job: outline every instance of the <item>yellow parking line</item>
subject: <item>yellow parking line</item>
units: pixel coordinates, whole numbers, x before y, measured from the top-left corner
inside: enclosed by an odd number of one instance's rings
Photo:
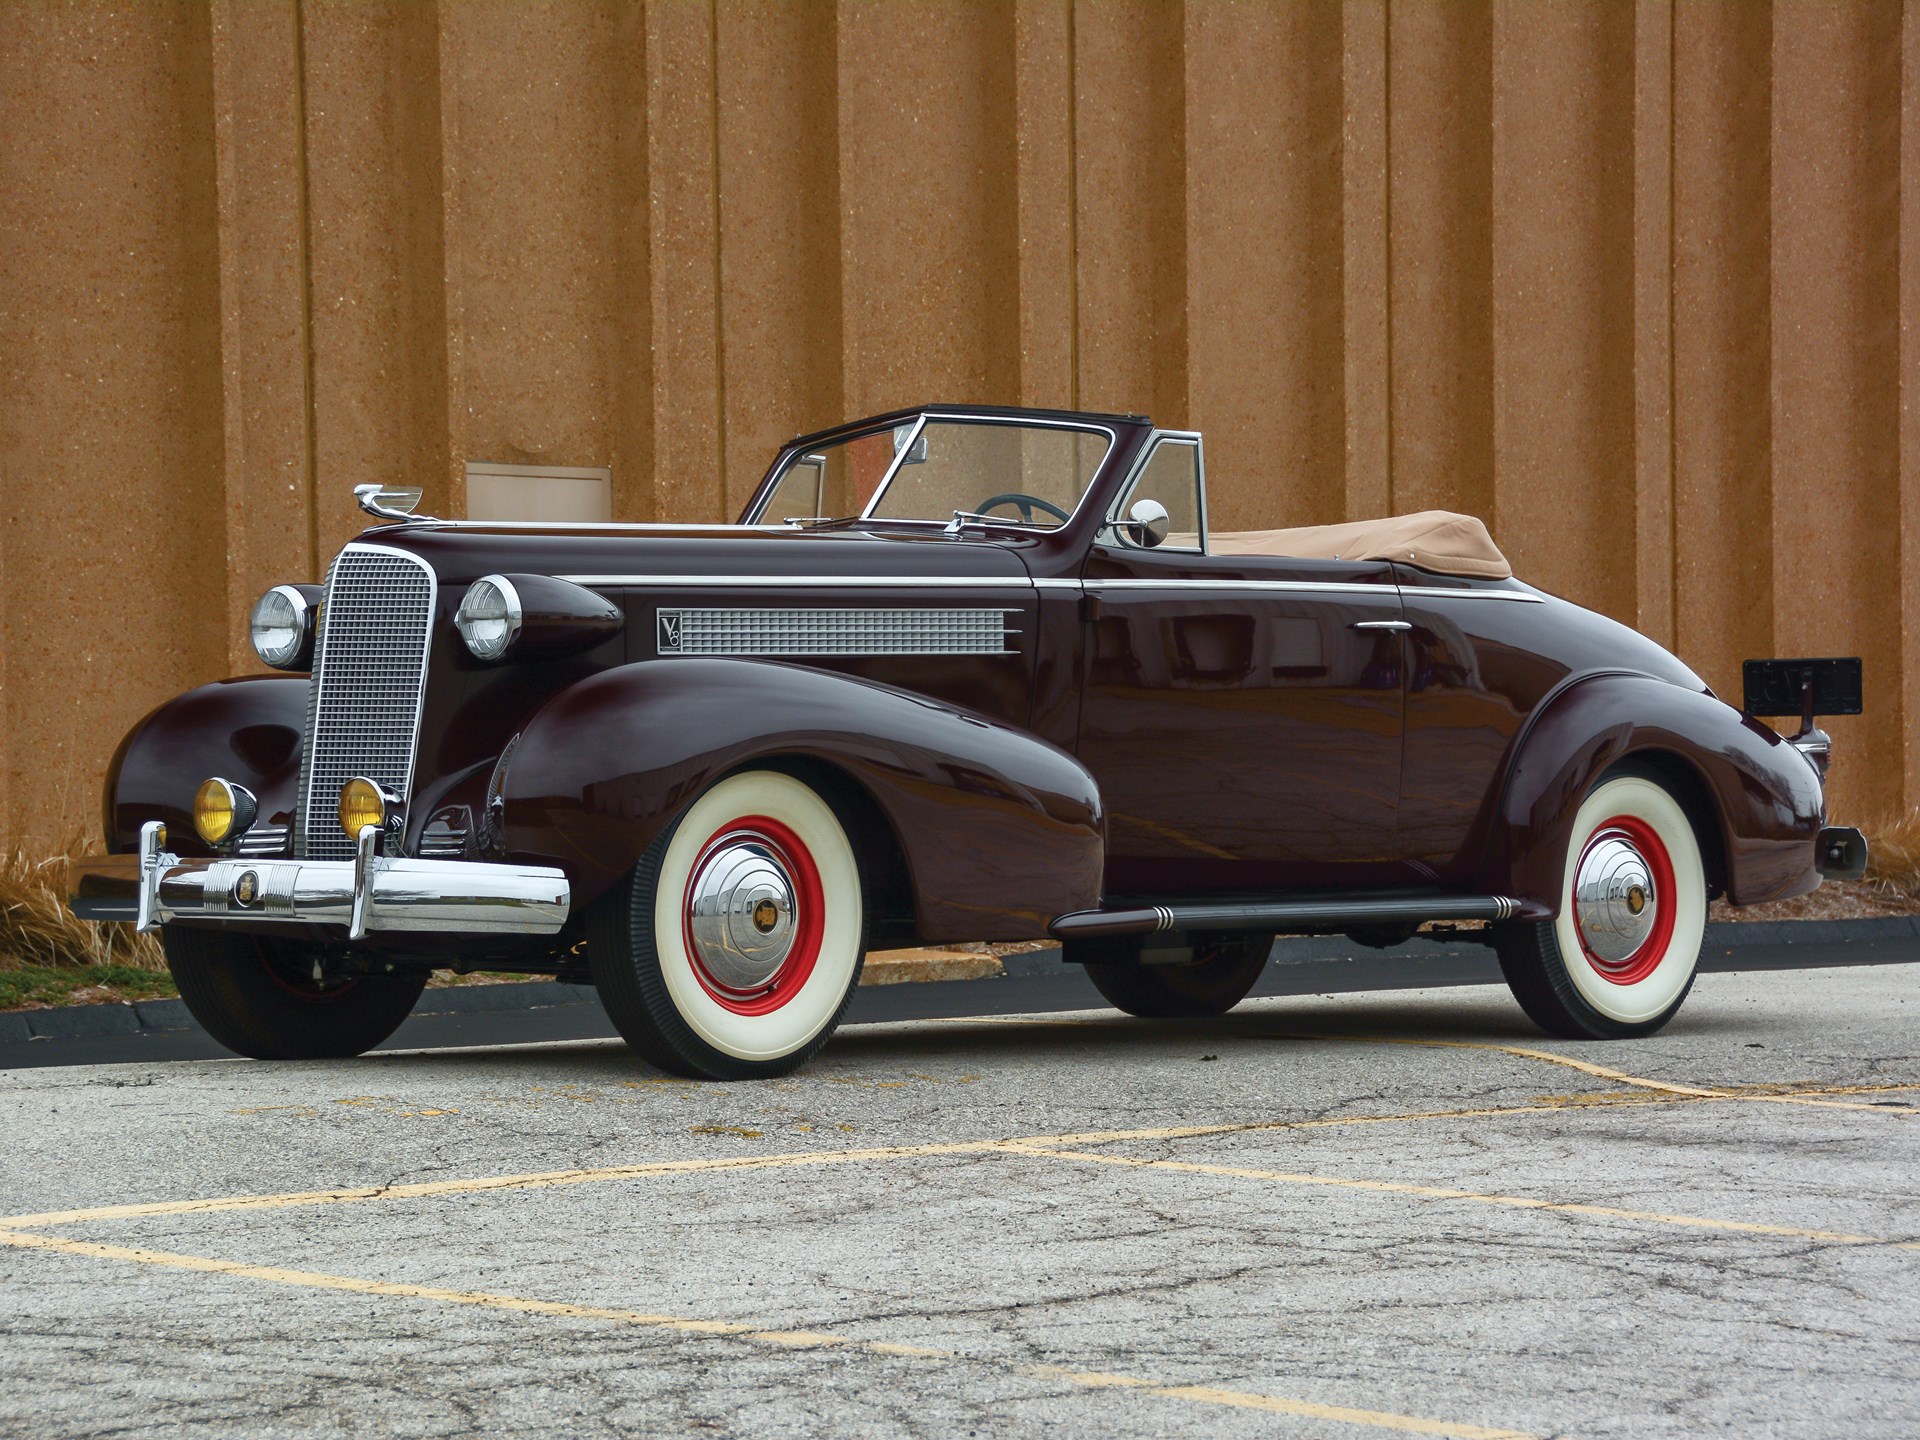
[[[1803,1095],[1767,1095],[1680,1084],[1632,1075],[1549,1051],[1493,1043],[1310,1032],[1279,1032],[1266,1037],[1302,1040],[1324,1040],[1366,1044],[1394,1044],[1430,1048],[1454,1048],[1490,1051],[1562,1066],[1599,1078],[1686,1098],[1735,1100],[1746,1102],[1863,1110],[1900,1118],[1914,1118],[1920,1110],[1895,1110],[1873,1105],[1811,1098]],[[1102,1014],[1070,1017],[1050,1016],[1013,1017],[983,1016],[955,1017],[938,1023],[995,1024],[1072,1027],[1122,1024],[1115,1016]],[[1904,1090],[1913,1086],[1865,1087]]]
[[[1075,1145],[1196,1138],[1240,1133],[1550,1113],[1575,1106],[1586,1109],[1663,1103],[1663,1097],[1626,1096],[1601,1100],[1557,1100],[1529,1105],[1322,1118],[1300,1121],[1265,1120],[1200,1126],[1160,1127],[898,1146],[653,1162],[402,1184],[124,1204],[0,1217],[0,1227],[37,1227],[158,1216],[207,1214],[555,1187],[697,1172],[775,1169],[991,1152],[1006,1144]]]
[[[1025,1376],[1067,1382],[1087,1389],[1122,1388],[1157,1397],[1463,1440],[1533,1440],[1527,1433],[1209,1386],[1171,1385],[1129,1374],[1001,1362],[991,1358],[898,1343],[869,1341],[823,1332],[779,1330],[746,1323],[702,1320],[623,1309],[537,1300],[501,1294],[405,1284],[73,1240],[0,1229],[0,1242],[16,1247],[213,1274],[296,1287],[421,1300],[535,1315],[605,1321],[693,1335],[718,1336],[786,1348],[836,1347],[884,1357],[917,1359],[949,1364],[984,1365]]]
[[[543,1188],[702,1172],[793,1168],[938,1156],[990,1153],[1008,1146],[1077,1146],[1197,1138],[1261,1132],[1546,1114],[1561,1111],[1739,1100],[1749,1097],[1721,1092],[1680,1093],[1664,1088],[1639,1095],[1559,1097],[1536,1104],[1290,1120],[1264,1120],[1193,1126],[1140,1128],[913,1145],[651,1162],[426,1182],[112,1205],[0,1217],[0,1228],[58,1225],[159,1216],[208,1214]],[[1846,1093],[1904,1092],[1920,1088],[1918,1084],[1847,1088]]]
[[[1504,1054],[1567,1068],[1596,1078],[1662,1093],[1692,1098],[1865,1110],[1901,1118],[1909,1112],[1866,1104],[1813,1098],[1820,1093],[1852,1093],[1858,1090],[1908,1090],[1913,1086],[1865,1087],[1844,1087],[1838,1092],[1809,1092],[1802,1094],[1761,1094],[1722,1088],[1684,1085],[1630,1074],[1551,1051],[1485,1042],[1459,1041],[1425,1038],[1304,1032],[1286,1032],[1273,1038],[1473,1050]]]
[[[1647,1211],[1407,1183],[1370,1180],[1264,1169],[1118,1155],[1111,1153],[1063,1149],[1009,1142],[999,1148],[1005,1153],[1113,1165],[1413,1196],[1421,1198],[1465,1201],[1501,1207],[1576,1214],[1695,1228],[1812,1240],[1844,1245],[1878,1245],[1907,1250],[1920,1250],[1920,1241],[1894,1241],[1881,1237],[1815,1229]]]
[[[902,1146],[639,1163],[632,1165],[573,1169],[406,1184],[131,1204],[0,1217],[0,1234],[7,1227],[33,1227],[101,1220],[272,1209],[362,1201],[404,1199],[606,1182],[653,1176],[713,1171],[784,1168],[966,1153],[992,1149],[998,1141],[971,1141]]]

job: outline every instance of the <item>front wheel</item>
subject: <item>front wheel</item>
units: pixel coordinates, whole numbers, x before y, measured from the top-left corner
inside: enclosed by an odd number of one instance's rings
[[[1273,944],[1271,936],[1226,935],[1200,941],[1195,947],[1192,960],[1182,964],[1146,965],[1135,962],[1085,963],[1085,971],[1099,993],[1118,1009],[1141,1018],[1196,1018],[1223,1015],[1245,998],[1263,971]]]
[[[850,1004],[864,962],[868,912],[856,854],[833,809],[811,787],[780,771],[745,771],[723,779],[698,797],[647,850],[628,877],[587,912],[590,969],[602,1003],[630,1047],[653,1064],[679,1075],[714,1080],[765,1078],[790,1073],[824,1045]]]
[[[1678,1011],[1693,983],[1704,938],[1709,897],[1700,847],[1690,820],[1671,792],[1648,771],[1624,766],[1609,772],[1590,792],[1578,811],[1569,844],[1558,915],[1554,920],[1498,927],[1495,944],[1504,975],[1529,1018],[1552,1035],[1574,1039],[1628,1039],[1655,1033]]]
[[[361,1054],[387,1039],[411,1012],[427,981],[426,971],[314,979],[318,949],[301,943],[249,934],[168,926],[162,931],[162,945],[175,983],[190,1013],[216,1042],[238,1053],[258,1060],[340,1058]]]

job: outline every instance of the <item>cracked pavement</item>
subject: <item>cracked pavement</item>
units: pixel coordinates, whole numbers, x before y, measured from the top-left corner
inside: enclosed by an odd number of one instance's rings
[[[1920,1430],[1920,1000],[1920,966],[1704,976],[1675,1024],[1649,1041],[1586,1045],[1543,1039],[1501,992],[1486,988],[1255,1000],[1219,1022],[1144,1023],[1105,1013],[874,1026],[843,1033],[810,1068],[782,1082],[725,1086],[664,1079],[610,1043],[383,1054],[355,1061],[272,1065],[235,1061],[0,1072],[8,1135],[0,1224],[0,1435],[66,1436],[839,1435],[1260,1435],[1905,1436]]]

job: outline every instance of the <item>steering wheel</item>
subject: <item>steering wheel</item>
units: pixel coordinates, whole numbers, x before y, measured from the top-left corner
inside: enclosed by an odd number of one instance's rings
[[[1013,505],[1020,510],[1023,522],[1030,525],[1035,522],[1035,509],[1044,510],[1064,524],[1070,520],[1070,513],[1042,498],[1022,492],[1005,492],[989,498],[977,508],[983,514],[1000,505]]]

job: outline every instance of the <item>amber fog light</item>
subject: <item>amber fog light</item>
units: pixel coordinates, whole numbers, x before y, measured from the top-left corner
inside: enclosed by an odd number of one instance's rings
[[[355,777],[347,782],[341,789],[338,815],[342,829],[349,836],[357,839],[361,829],[369,825],[379,827],[385,825],[389,814],[391,797],[374,782],[363,777]]]
[[[202,840],[211,845],[218,845],[243,833],[251,826],[257,812],[255,797],[244,788],[216,777],[206,780],[197,790],[192,807],[195,827]]]

